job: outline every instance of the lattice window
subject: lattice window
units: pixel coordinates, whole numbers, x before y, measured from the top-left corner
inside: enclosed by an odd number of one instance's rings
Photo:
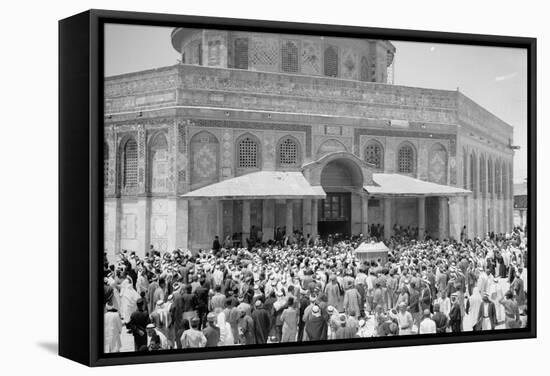
[[[150,150],[150,163],[151,175],[150,188],[151,192],[165,192],[168,188],[167,182],[168,178],[168,145],[167,140],[164,134],[158,134],[151,145]]]
[[[196,41],[192,41],[189,45],[189,56],[187,56],[185,61],[189,64],[200,65],[202,64],[202,44],[200,40],[194,40]]]
[[[245,137],[245,138],[241,140],[239,144],[238,165],[239,168],[258,168],[258,145],[255,140],[249,137]]]
[[[279,144],[278,157],[278,161],[279,165],[286,166],[298,165],[298,147],[296,142],[292,138],[288,138],[284,140]]]
[[[126,142],[124,147],[123,168],[123,186],[125,189],[137,187],[138,177],[138,151],[137,142],[132,138]]]
[[[107,143],[104,143],[104,149],[103,178],[103,182],[104,188],[107,188],[109,184],[109,148]]]
[[[295,41],[286,41],[282,47],[282,63],[281,67],[283,72],[295,73],[298,72],[298,47]]]
[[[248,56],[249,52],[248,45],[248,38],[239,38],[234,40],[234,68],[239,69],[248,69]]]
[[[369,79],[369,64],[367,58],[363,56],[361,59],[360,66],[360,80],[363,81],[368,81]]]
[[[333,46],[329,46],[325,51],[324,58],[324,72],[325,76],[336,77],[338,76],[338,54],[337,50]]]
[[[260,39],[254,39],[250,51],[250,61],[251,65],[262,68],[272,68],[278,66],[279,53],[278,40]]]
[[[366,146],[365,151],[365,161],[368,163],[372,164],[378,169],[382,169],[383,164],[382,149],[380,145],[375,142],[371,142]]]
[[[414,173],[414,152],[411,146],[405,145],[400,148],[398,154],[398,171],[401,173]]]
[[[221,41],[219,40],[215,40],[213,41],[209,41],[208,44],[208,65],[212,66],[216,66],[220,64],[221,54]]]

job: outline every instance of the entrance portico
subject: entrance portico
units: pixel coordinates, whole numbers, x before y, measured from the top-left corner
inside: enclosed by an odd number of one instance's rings
[[[372,167],[349,152],[333,152],[323,156],[316,161],[303,165],[301,171],[259,171],[233,178],[201,188],[183,195],[182,199],[205,200],[217,200],[217,215],[213,216],[215,223],[204,223],[213,229],[202,240],[189,233],[189,248],[194,249],[209,247],[214,236],[219,235],[222,239],[229,235],[235,243],[246,245],[248,240],[257,241],[282,240],[283,236],[296,232],[313,237],[339,233],[343,235],[369,234],[371,225],[382,225],[384,238],[392,237],[394,226],[418,228],[419,239],[428,231],[434,237],[460,236],[455,229],[450,227],[449,198],[467,195],[469,191],[418,180],[408,176],[396,174],[373,173]]]

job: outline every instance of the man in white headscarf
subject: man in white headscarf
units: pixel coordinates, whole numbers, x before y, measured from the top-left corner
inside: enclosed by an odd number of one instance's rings
[[[106,310],[104,314],[104,353],[110,353],[119,352],[121,347],[121,341],[122,321],[119,312],[111,305],[107,304],[105,308]]]

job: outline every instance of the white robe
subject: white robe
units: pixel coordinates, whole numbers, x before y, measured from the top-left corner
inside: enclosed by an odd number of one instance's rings
[[[218,314],[216,324],[220,330],[220,338],[217,346],[229,346],[234,345],[234,339],[230,324],[226,321],[225,317],[225,313],[223,311]]]
[[[129,322],[131,314],[137,310],[137,300],[141,297],[135,290],[132,285],[128,280],[124,280],[121,285],[120,300],[120,313],[124,322]]]
[[[489,278],[488,292],[491,300],[495,303],[496,315],[497,322],[502,322],[505,318],[505,310],[503,305],[499,304],[500,300],[504,298],[504,294],[502,286],[502,282],[496,283],[493,278]],[[508,283],[503,283],[506,284]]]
[[[119,352],[121,347],[121,340],[120,336],[122,329],[122,322],[120,316],[118,312],[113,312],[109,311],[104,313],[104,353],[110,353]]]
[[[471,331],[477,322],[478,317],[480,308],[482,302],[482,298],[479,291],[477,287],[474,287],[472,295],[469,300],[470,302],[470,307],[468,317],[466,321],[465,319],[464,326],[464,331]]]

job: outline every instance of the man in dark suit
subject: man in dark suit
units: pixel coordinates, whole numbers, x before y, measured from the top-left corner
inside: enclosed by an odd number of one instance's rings
[[[271,327],[271,317],[269,313],[265,308],[261,300],[259,299],[254,304],[255,308],[251,315],[254,322],[254,328],[255,332],[256,344],[263,344],[267,343],[267,341]]]
[[[212,248],[214,255],[217,255],[219,252],[221,248],[221,244],[219,240],[219,238],[216,234],[214,241],[213,242]]]
[[[449,315],[449,325],[453,333],[461,332],[462,324],[462,315],[460,306],[458,300],[459,296],[457,292],[454,292],[451,296],[451,309]]]
[[[203,333],[206,338],[206,343],[205,347],[217,347],[220,340],[220,330],[215,324],[216,314],[212,312],[207,314],[206,321],[208,322],[203,330]]]
[[[477,320],[474,326],[474,330],[495,330],[497,320],[496,315],[496,309],[495,305],[489,298],[489,294],[485,293],[480,307]]]
[[[133,335],[134,339],[134,347],[135,351],[139,351],[142,346],[147,346],[147,337],[146,328],[149,323],[149,314],[145,310],[145,301],[141,298],[137,300],[137,310],[131,314],[130,320],[126,325],[129,332]]]
[[[436,326],[436,333],[445,333],[448,325],[448,319],[446,315],[444,313],[440,312],[440,308],[439,304],[434,304],[434,314],[431,319],[435,322]]]

